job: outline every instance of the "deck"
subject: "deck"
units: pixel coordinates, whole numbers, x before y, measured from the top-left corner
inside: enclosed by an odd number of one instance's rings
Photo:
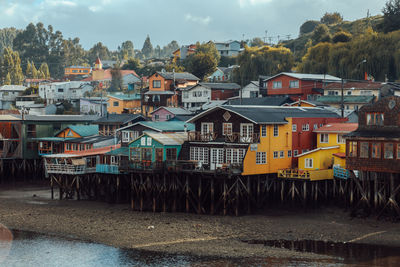
[[[299,180],[319,181],[322,180],[332,180],[333,178],[333,169],[319,170],[308,170],[288,169],[284,169],[282,170],[278,170],[278,178],[286,179]]]

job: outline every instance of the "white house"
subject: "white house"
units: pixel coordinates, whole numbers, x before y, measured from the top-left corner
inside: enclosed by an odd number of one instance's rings
[[[69,81],[67,82],[40,83],[39,88],[39,96],[47,101],[48,104],[52,104],[64,100],[78,100],[83,97],[84,93],[93,90],[93,86],[89,82],[75,81]]]
[[[182,90],[182,103],[183,107],[190,111],[196,111],[201,109],[203,104],[207,103],[211,101],[211,88],[203,86],[199,84],[192,87],[186,88]]]
[[[10,109],[11,105],[15,105],[16,97],[22,94],[22,93],[27,87],[20,85],[4,85],[0,87],[0,109]]]
[[[242,88],[241,92],[242,96],[242,98],[251,98],[258,97],[262,96],[260,94],[259,81],[251,81],[249,84]]]

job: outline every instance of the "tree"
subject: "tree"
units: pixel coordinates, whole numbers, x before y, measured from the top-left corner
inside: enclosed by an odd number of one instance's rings
[[[45,63],[42,63],[39,69],[39,70],[41,74],[42,75],[38,75],[44,77],[41,79],[46,79],[50,78],[50,74],[49,69],[47,63],[43,62]]]
[[[19,85],[22,84],[24,77],[21,67],[21,61],[19,55],[19,53],[15,51],[15,52],[10,48],[5,48],[3,52],[3,57],[1,61],[0,72],[2,81],[4,79],[7,83],[15,85]]]
[[[204,44],[196,43],[196,49],[195,53],[190,55],[184,60],[183,64],[186,70],[196,76],[202,80],[208,75],[213,73],[218,65],[220,57],[219,53],[216,48],[215,44],[213,42],[203,43]]]
[[[36,68],[34,63],[32,61],[31,65],[31,69],[30,78],[37,79],[38,77],[38,72]]]
[[[126,60],[130,58],[134,57],[134,47],[133,42],[128,40],[122,43],[120,49],[119,47],[119,52],[120,58]]]
[[[93,61],[89,61],[88,58],[89,57],[88,52],[85,51],[82,47],[80,43],[79,44],[80,40],[79,38],[75,38],[73,39],[69,38],[68,40],[63,40],[62,45],[63,66],[82,65],[89,65],[88,63]],[[94,55],[95,53],[96,55],[97,51],[94,52],[92,51]],[[98,57],[96,56],[94,59],[94,60]]]
[[[331,13],[326,12],[322,18],[320,19],[321,23],[328,25],[342,22],[343,20],[343,18],[339,12],[335,12]]]
[[[390,0],[386,2],[385,6],[382,11],[383,13],[383,22],[382,27],[385,33],[393,31],[400,29],[400,0]]]
[[[10,73],[7,73],[7,74],[4,81],[4,85],[11,85],[11,77]]]
[[[342,30],[337,32],[333,35],[332,40],[333,43],[344,42],[349,42],[351,40],[352,36],[352,34],[348,32]]]
[[[98,57],[103,60],[110,60],[110,52],[108,48],[100,42],[99,42],[93,46],[88,52],[88,62],[91,64],[95,62]]]
[[[146,59],[152,57],[153,55],[153,47],[151,43],[149,35],[147,35],[147,36],[144,43],[141,51],[142,53]]]
[[[123,84],[122,75],[119,67],[117,66],[119,65],[115,65],[113,69],[112,67],[111,74],[112,76],[111,85],[109,89],[109,91],[113,92],[118,91],[122,91],[123,89]]]
[[[250,42],[250,46],[253,47],[260,47],[264,45],[264,43],[262,39],[258,37],[253,38]]]
[[[161,53],[161,57],[168,58],[170,58],[171,57],[173,52],[175,51],[180,47],[177,41],[173,40],[167,45],[162,48]]]
[[[314,30],[312,34],[313,45],[314,44],[316,44],[320,42],[330,42],[331,38],[330,31],[329,33],[329,28],[324,24],[319,24]]]
[[[300,26],[300,36],[309,33],[311,33],[320,23],[319,21],[309,20],[305,22]]]
[[[183,72],[185,71],[185,67],[181,65],[176,63],[177,62],[172,62],[168,64],[165,67],[166,71],[169,72]]]
[[[122,67],[123,70],[133,70],[137,71],[137,70],[142,68],[141,63],[140,65],[140,60],[136,58],[129,58],[128,60]]]

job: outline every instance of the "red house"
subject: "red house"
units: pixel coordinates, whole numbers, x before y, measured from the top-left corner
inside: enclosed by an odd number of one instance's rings
[[[332,82],[338,82],[342,80],[340,78],[325,74],[313,74],[291,73],[283,72],[265,80],[267,87],[267,95],[269,96],[286,95],[291,96],[292,100],[296,101],[300,98],[302,100],[316,100],[318,95],[323,95],[324,84]]]

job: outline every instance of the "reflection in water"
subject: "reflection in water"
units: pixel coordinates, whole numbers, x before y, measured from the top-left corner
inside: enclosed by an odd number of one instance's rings
[[[373,266],[396,266],[400,259],[391,256],[399,254],[397,248],[352,245],[332,243],[316,241],[254,241],[248,241],[248,243],[260,243],[270,246],[286,248],[306,252],[312,252],[341,257],[333,260],[308,260],[285,258],[250,258],[234,259],[198,257],[147,252],[135,250],[120,249],[100,244],[83,242],[72,239],[62,239],[30,232],[20,231],[14,231],[14,239],[9,256],[4,261],[0,261],[0,266],[72,266],[76,267],[85,266],[176,266],[250,266]]]

